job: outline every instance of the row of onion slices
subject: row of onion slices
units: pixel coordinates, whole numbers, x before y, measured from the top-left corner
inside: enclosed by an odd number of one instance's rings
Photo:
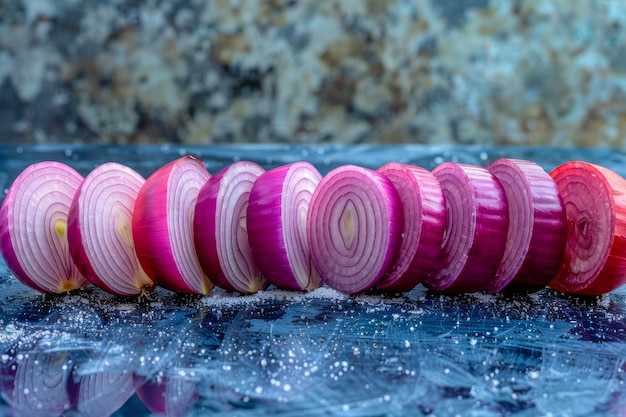
[[[290,290],[307,291],[325,284],[348,295],[365,291],[405,292],[421,283],[434,290],[463,292],[541,289],[548,285],[566,293],[597,295],[611,291],[626,282],[626,181],[613,171],[587,162],[567,162],[549,173],[534,162],[502,158],[484,167],[446,162],[431,171],[407,164],[389,163],[375,170],[347,164],[323,176],[308,162],[297,162],[266,171],[255,162],[239,161],[211,176],[201,161],[187,155],[161,167],[146,179],[127,166],[111,162],[96,167],[85,178],[63,163],[47,161],[28,166],[12,184],[0,208],[0,248],[8,266],[21,282],[43,293],[64,293],[91,283],[114,295],[131,296],[150,293],[158,285],[177,292],[208,294],[214,285],[234,292],[253,293],[272,285]]]

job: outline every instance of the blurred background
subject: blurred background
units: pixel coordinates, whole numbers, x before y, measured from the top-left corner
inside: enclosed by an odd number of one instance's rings
[[[625,146],[626,128],[626,2],[622,0],[264,0],[129,0],[0,0],[0,144],[77,143],[112,144],[174,143],[191,144],[262,142],[305,144],[412,143],[560,146]]]

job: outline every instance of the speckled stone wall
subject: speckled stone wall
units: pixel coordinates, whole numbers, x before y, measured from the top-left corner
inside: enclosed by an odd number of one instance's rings
[[[197,144],[233,142],[338,143],[463,143],[541,145],[623,145],[626,131],[626,2],[619,0],[491,0],[326,0],[322,1],[190,0],[168,1],[146,0],[0,0],[0,142],[5,143],[88,143],[118,144],[166,142]]]

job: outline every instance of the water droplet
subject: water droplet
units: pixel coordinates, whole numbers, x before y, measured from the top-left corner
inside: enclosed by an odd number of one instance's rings
[[[442,156],[438,156],[434,158],[434,162],[438,165],[443,163],[444,162],[444,158],[440,157]]]
[[[479,156],[482,161],[486,161],[488,159],[488,155],[485,151],[481,152]]]
[[[72,156],[73,153],[71,149],[66,149],[64,152],[65,156],[68,157]]]

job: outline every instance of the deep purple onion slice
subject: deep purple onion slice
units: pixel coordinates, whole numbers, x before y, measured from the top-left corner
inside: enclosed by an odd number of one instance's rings
[[[27,286],[44,293],[62,293],[85,286],[88,282],[75,265],[71,258],[68,246],[67,228],[68,216],[73,197],[83,179],[74,169],[60,162],[47,161],[30,165],[17,177],[9,189],[0,208],[0,248],[7,265],[18,279]]]
[[[446,222],[446,215],[445,202],[440,183],[432,173],[424,168],[392,162],[384,165],[377,170],[391,181],[398,192],[403,208],[404,227],[401,235],[402,239],[397,259],[386,276],[376,286],[379,290],[401,292],[410,290],[423,281],[431,271],[440,250]]]
[[[309,210],[308,221],[312,261],[324,283],[338,291],[350,294],[361,292],[374,287],[384,276],[396,259],[400,245],[403,222],[403,210],[400,198],[391,181],[383,175],[372,170],[352,165],[345,165],[333,170],[324,177],[313,194]]]
[[[136,255],[132,231],[132,217],[135,201],[145,179],[129,167],[112,162],[98,166],[88,174],[75,194],[68,216],[68,240],[70,252],[74,261],[84,276],[92,283],[110,293],[123,296],[137,295],[145,291],[151,291],[154,287],[154,283],[143,270]]]
[[[75,376],[76,380],[71,378],[68,384],[68,392],[72,401],[73,406],[83,417],[97,417],[110,416],[122,407],[135,392],[135,380],[132,372],[128,371],[121,372],[96,372],[78,376]]]
[[[270,282],[280,288],[295,290],[313,290],[321,284],[319,276],[311,261],[307,228],[307,216],[312,196],[321,179],[320,173],[309,162],[296,162],[267,171],[258,177],[251,191],[247,212],[249,241],[255,261],[263,274]]]
[[[248,240],[247,223],[247,212],[249,196],[257,177],[266,171],[256,163],[245,161],[239,161],[225,168],[210,178],[204,186],[200,189],[195,209],[194,226],[194,238],[196,251],[203,269],[213,283],[224,289],[246,293],[254,293],[266,287],[268,283],[262,276],[253,258]]]
[[[487,169],[476,166],[446,162],[434,169],[433,173],[441,184],[446,203],[447,219],[441,251],[435,263],[434,272],[424,280],[424,284],[433,290],[446,290],[462,292],[476,292],[485,289],[494,278],[504,254],[508,229],[508,206],[502,185]]]
[[[536,290],[546,287],[558,270],[564,255],[566,236],[565,210],[555,182],[545,170],[535,163],[530,161],[503,158],[490,163],[487,168],[499,181],[504,189],[509,209],[509,221],[508,232],[504,255],[494,280],[489,283],[486,290],[493,293],[501,291],[505,288]]]
[[[187,293],[206,294],[212,290],[212,283],[203,272],[194,248],[193,225],[195,206],[200,188],[208,181],[210,175],[201,161],[190,156],[185,156],[163,166],[153,173],[146,181],[140,190],[136,200],[132,221],[133,237],[138,258],[145,272],[159,285],[174,291]]]

